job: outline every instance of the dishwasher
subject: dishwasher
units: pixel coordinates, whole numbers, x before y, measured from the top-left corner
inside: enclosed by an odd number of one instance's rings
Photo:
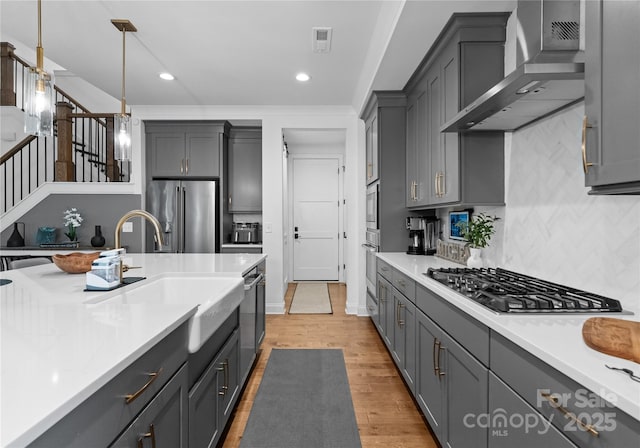
[[[254,362],[259,342],[258,341],[257,325],[261,324],[257,320],[258,314],[264,314],[259,312],[258,306],[262,305],[262,311],[265,304],[259,304],[259,292],[262,291],[262,301],[264,301],[264,275],[257,266],[244,275],[244,298],[240,305],[240,369],[241,381],[244,382],[249,373]]]

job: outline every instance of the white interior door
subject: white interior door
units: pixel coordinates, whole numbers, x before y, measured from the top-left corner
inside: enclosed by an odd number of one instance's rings
[[[339,253],[340,211],[339,158],[294,158],[292,174],[293,240],[293,281],[320,280],[335,281],[339,279],[339,268],[340,258]]]

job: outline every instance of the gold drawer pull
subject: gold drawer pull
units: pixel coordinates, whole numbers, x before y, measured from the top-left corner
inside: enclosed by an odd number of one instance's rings
[[[133,394],[125,395],[125,400],[126,404],[129,404],[135,400],[155,381],[162,372],[164,368],[160,368],[157,372],[152,373],[148,373],[149,379],[146,384],[143,385],[138,391]]]
[[[559,405],[559,401],[557,397],[553,396],[550,393],[540,392],[540,395],[547,400],[552,403],[552,408],[556,409],[562,413],[565,417],[572,420],[585,430],[595,437],[599,437],[599,433],[592,424],[586,424],[576,417],[574,413]]]
[[[581,147],[582,157],[583,170],[585,174],[588,174],[590,166],[593,166],[593,163],[587,162],[586,147],[586,137],[587,129],[593,127],[588,124],[587,116],[585,115],[583,119],[582,132],[582,143]]]
[[[138,440],[137,444],[137,448],[142,448],[144,447],[143,443],[145,438],[150,438],[152,443],[152,448],[156,448],[156,440],[155,435],[154,424],[150,424],[149,427],[149,432],[147,433],[141,434],[140,438]]]

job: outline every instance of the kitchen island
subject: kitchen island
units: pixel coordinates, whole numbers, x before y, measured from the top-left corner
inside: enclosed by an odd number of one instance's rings
[[[378,314],[372,318],[407,383],[437,436],[448,441],[473,427],[484,431],[476,432],[477,446],[499,447],[504,446],[635,446],[640,440],[640,385],[623,372],[608,369],[605,365],[629,369],[639,375],[640,367],[636,363],[601,353],[588,347],[582,339],[582,326],[589,317],[611,317],[640,322],[640,311],[637,304],[622,303],[626,313],[548,314],[507,314],[494,312],[424,274],[430,269],[463,267],[433,256],[415,256],[402,253],[378,253]],[[492,425],[504,415],[508,419],[525,417],[541,426],[519,433],[512,420],[505,426],[482,426],[482,418],[490,418]],[[549,421],[557,426],[559,431],[547,431]],[[623,440],[633,445],[614,443],[611,437]],[[568,408],[574,419],[562,413]],[[467,410],[470,402],[477,406],[471,411]]]
[[[0,288],[1,342],[1,423],[0,446],[23,447],[31,443],[120,374],[129,366],[177,329],[184,328],[199,308],[192,303],[161,303],[151,300],[129,304],[123,298],[127,292],[165,276],[196,275],[236,277],[240,286],[244,276],[264,260],[263,254],[126,254],[125,263],[135,268],[124,275],[147,278],[110,292],[85,292],[85,274],[72,275],[64,273],[53,264],[2,272],[0,278],[12,281]]]

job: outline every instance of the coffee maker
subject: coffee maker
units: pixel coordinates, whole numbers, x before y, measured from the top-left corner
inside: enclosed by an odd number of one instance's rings
[[[426,216],[422,217],[406,217],[406,227],[409,232],[410,245],[408,247],[407,254],[418,255],[432,255],[436,253],[436,243],[440,232],[439,219],[434,216]]]

